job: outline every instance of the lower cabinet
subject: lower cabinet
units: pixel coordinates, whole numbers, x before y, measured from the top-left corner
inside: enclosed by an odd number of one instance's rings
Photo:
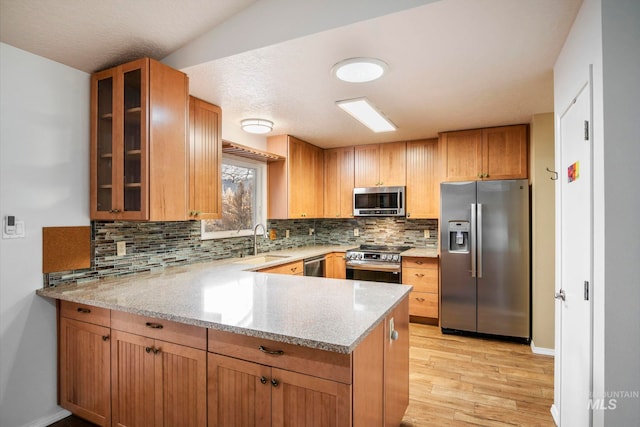
[[[403,257],[402,262],[402,280],[403,284],[413,285],[413,289],[410,295],[410,300],[409,311],[411,316],[424,317],[429,318],[438,319],[439,315],[439,264],[437,258],[415,257]]]
[[[279,274],[297,275],[302,276],[304,273],[304,264],[302,260],[296,261],[289,263],[276,266],[264,268],[259,270],[261,272]]]
[[[180,330],[185,330],[186,341],[193,340],[189,332],[197,333],[202,331],[202,346],[206,345],[206,329],[113,311],[112,317],[111,373],[112,401],[112,417],[114,426],[207,426],[206,390],[206,350],[157,339],[161,336],[171,339],[179,336],[173,341],[181,341]],[[149,329],[149,334],[142,335],[130,332],[144,330]],[[128,332],[116,328],[129,330]]]
[[[59,333],[59,392],[60,406],[89,421],[100,426],[111,426],[110,376],[110,346],[111,332],[109,326],[109,310],[103,309],[62,301],[60,310]]]
[[[330,278],[342,279],[346,279],[346,263],[345,252],[333,252],[335,253],[328,254],[325,259],[326,261],[326,270],[325,277]]]

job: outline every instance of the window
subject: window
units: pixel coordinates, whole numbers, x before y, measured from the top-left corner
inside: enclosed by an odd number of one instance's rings
[[[201,239],[225,238],[252,235],[254,226],[258,223],[263,223],[266,218],[266,164],[261,162],[253,162],[249,160],[229,157],[223,157],[222,166],[222,218],[218,220],[203,220],[201,226]]]

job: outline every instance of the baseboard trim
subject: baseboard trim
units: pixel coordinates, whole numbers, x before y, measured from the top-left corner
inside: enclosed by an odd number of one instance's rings
[[[530,346],[533,353],[536,354],[551,356],[555,356],[555,350],[553,349],[544,348],[540,347],[536,347],[532,339]]]
[[[64,409],[60,409],[59,411],[53,414],[46,416],[40,418],[22,426],[23,427],[46,427],[71,415],[69,411]]]
[[[558,410],[555,404],[554,403],[551,407],[550,411],[553,419],[556,426],[559,426],[559,415]]]

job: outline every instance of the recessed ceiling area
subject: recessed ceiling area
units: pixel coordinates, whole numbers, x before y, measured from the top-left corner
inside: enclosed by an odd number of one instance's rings
[[[221,107],[223,111],[223,139],[259,147],[264,143],[264,136],[248,136],[240,130],[242,119],[258,117],[275,122],[273,131],[267,135],[290,134],[324,148],[435,137],[440,131],[531,122],[531,115],[553,111],[553,66],[583,0],[439,0],[384,15],[251,49],[231,49],[212,60],[180,67],[189,76],[191,94]],[[244,23],[238,31],[252,32],[252,27],[233,17],[258,5],[271,8],[286,5],[287,1],[263,0],[185,1],[157,0],[115,1],[69,0],[52,2],[45,0],[0,0],[0,41],[88,72],[147,55],[160,60],[185,47],[194,46],[197,37],[212,29]],[[339,61],[355,57],[377,57],[389,65],[381,79],[366,83],[349,83],[337,80],[330,70]],[[398,127],[394,132],[374,133],[336,106],[337,100],[365,97]]]

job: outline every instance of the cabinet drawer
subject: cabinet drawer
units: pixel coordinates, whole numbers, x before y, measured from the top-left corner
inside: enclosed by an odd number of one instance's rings
[[[413,285],[413,291],[420,292],[438,293],[438,271],[433,269],[403,268],[402,273],[402,282],[405,284]]]
[[[111,322],[112,329],[120,330],[126,332],[134,334],[200,349],[206,350],[206,338],[207,332],[206,328],[160,319],[132,314],[113,310]]]
[[[67,301],[60,301],[60,312],[61,316],[102,326],[110,327],[110,310],[108,309]]]
[[[303,261],[302,260],[293,262],[282,265],[267,268],[259,270],[260,272],[281,274],[298,275],[302,275],[304,271],[303,268]]]
[[[438,318],[438,294],[427,293],[423,292],[417,292],[411,291],[410,296],[409,306],[410,315],[417,316],[434,318]]]
[[[438,267],[438,258],[418,257],[402,257],[402,268],[413,268],[430,269],[435,270],[435,274],[437,275]]]
[[[292,371],[332,380],[351,385],[351,368],[352,364],[351,355],[338,353],[295,345],[222,331],[209,329],[208,334],[208,351],[219,354]]]

